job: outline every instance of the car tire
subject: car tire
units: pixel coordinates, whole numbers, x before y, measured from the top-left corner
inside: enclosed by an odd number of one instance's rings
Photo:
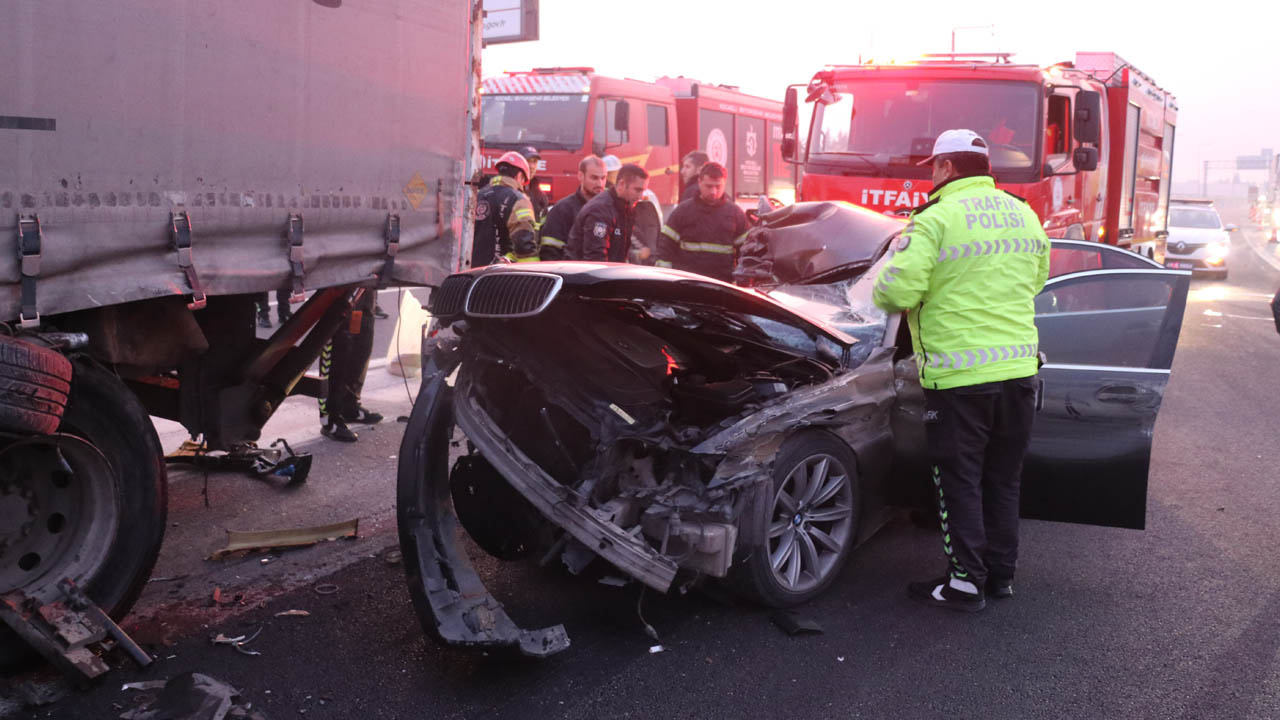
[[[38,469],[19,478],[16,497],[12,486],[0,483],[0,500],[7,491],[11,507],[15,497],[35,498],[27,507],[38,510],[30,535],[34,544],[20,551],[19,563],[34,564],[26,577],[9,573],[9,562],[0,562],[0,595],[17,588],[45,603],[57,599],[56,581],[69,575],[94,602],[115,619],[122,618],[138,598],[156,562],[166,526],[167,480],[163,453],[152,421],[135,396],[115,374],[86,359],[74,362],[74,377],[56,443],[42,443],[37,436],[11,441],[4,456]],[[35,656],[5,627],[0,625],[0,672],[9,672],[30,664]],[[38,471],[40,466],[53,466],[46,474]],[[24,477],[31,486],[21,486]]]
[[[805,603],[823,592],[836,579],[857,540],[860,506],[860,491],[856,457],[847,444],[828,431],[806,430],[790,437],[776,454],[762,516],[757,522],[744,524],[744,531],[755,536],[739,538],[740,551],[728,576],[729,584],[740,596],[769,607],[789,607]]]
[[[21,433],[49,434],[57,431],[66,405],[72,372],[71,362],[59,352],[11,337],[0,336],[0,430]]]

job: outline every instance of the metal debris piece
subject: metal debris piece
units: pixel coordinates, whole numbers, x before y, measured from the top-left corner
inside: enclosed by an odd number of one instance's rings
[[[292,609],[285,611],[276,613],[274,617],[309,617],[311,613],[309,611],[297,609]]]
[[[790,636],[794,636],[802,634],[821,634],[825,631],[819,624],[812,620],[802,616],[794,610],[780,610],[770,615],[770,620]]]
[[[186,574],[170,576],[159,576],[148,579],[147,583],[158,583],[184,580],[190,576]]]
[[[322,583],[314,586],[314,590],[317,594],[324,595],[329,595],[336,594],[340,588],[336,584],[328,583]]]
[[[254,656],[260,656],[260,652],[245,649],[244,646],[248,644],[258,637],[262,631],[262,626],[256,632],[249,636],[242,635],[235,637],[229,637],[221,633],[212,638],[211,642],[216,645],[229,645],[238,652],[245,655]]]
[[[121,720],[266,720],[265,716],[248,702],[237,689],[209,676],[198,673],[185,673],[165,682],[158,683],[163,689],[154,700],[121,715]]]
[[[146,691],[163,689],[166,685],[166,681],[160,680],[155,681],[137,682],[123,684],[120,691],[133,690],[139,690]]]
[[[307,546],[326,540],[357,537],[359,518],[344,522],[318,526],[278,530],[245,532],[228,530],[228,543],[226,547],[211,554],[210,559],[216,559],[234,553],[248,550],[299,547]]]
[[[153,659],[143,650],[68,578],[57,583],[64,599],[41,605],[18,590],[0,597],[0,620],[11,627],[22,639],[63,673],[75,679],[89,680],[100,676],[109,670],[109,666],[88,646],[111,639],[122,648],[142,667],[150,665]]]
[[[616,587],[625,587],[629,581],[623,578],[611,575],[606,575],[598,580],[599,584]]]
[[[661,645],[654,645],[649,648],[649,654],[655,654],[663,652],[666,649]]]

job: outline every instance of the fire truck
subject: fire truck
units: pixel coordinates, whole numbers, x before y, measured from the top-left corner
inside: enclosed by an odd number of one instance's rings
[[[504,152],[531,145],[539,150],[541,159],[535,173],[541,189],[554,202],[577,190],[577,166],[584,155],[615,155],[624,163],[637,163],[650,172],[649,186],[664,207],[676,204],[680,192],[679,163],[686,152],[701,149],[730,170],[726,192],[735,198],[754,199],[763,194],[786,203],[795,200],[795,168],[782,158],[782,103],[745,94],[733,88],[702,83],[686,78],[661,78],[654,82],[606,77],[587,67],[560,67],[508,73],[484,80],[481,119],[482,150],[488,167]]]
[[[1071,61],[1045,67],[1011,62],[1009,54],[936,54],[911,63],[829,66],[815,74],[807,86],[788,87],[784,109],[784,148],[786,156],[804,168],[799,196],[803,200],[844,200],[889,214],[903,214],[926,201],[932,187],[930,168],[916,165],[930,154],[935,137],[948,128],[970,128],[989,142],[993,174],[1000,187],[1026,199],[1039,214],[1050,237],[1086,239],[1128,247],[1158,260],[1163,258],[1177,112],[1176,98],[1119,56],[1108,52],[1081,52]],[[800,89],[811,110],[808,134],[799,136]]]

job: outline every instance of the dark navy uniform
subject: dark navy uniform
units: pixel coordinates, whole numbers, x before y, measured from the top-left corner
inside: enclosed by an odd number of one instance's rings
[[[568,239],[568,254],[570,259],[618,262],[628,262],[635,215],[634,209],[619,199],[614,188],[610,188],[591,199],[578,214]]]
[[[694,199],[684,201],[670,214],[658,240],[658,265],[700,274],[731,283],[736,248],[743,240],[748,229],[748,225],[744,212],[725,195],[715,204],[707,203],[699,196]]]
[[[548,213],[539,231],[540,256],[542,260],[561,260],[566,258],[566,250],[569,236],[572,230],[575,219],[588,200],[580,188],[575,193],[562,199],[554,205]]]
[[[538,260],[538,248],[534,230],[535,216],[530,200],[520,189],[517,179],[499,175],[496,180],[478,191],[472,261],[472,268],[492,264],[501,254],[514,261]]]

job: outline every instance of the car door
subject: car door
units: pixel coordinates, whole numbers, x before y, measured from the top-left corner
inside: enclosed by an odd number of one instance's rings
[[[1168,381],[1185,308],[1190,272],[1166,270],[1138,255],[1106,246],[1078,247],[1079,243],[1055,243],[1055,249],[1068,250],[1054,256],[1079,260],[1078,252],[1101,252],[1096,269],[1051,273],[1051,278],[1036,300],[1036,321],[1047,362],[1040,372],[1042,386],[1032,438],[1024,466],[1022,496],[1022,517],[1140,529],[1145,526],[1147,485],[1153,429]]]

